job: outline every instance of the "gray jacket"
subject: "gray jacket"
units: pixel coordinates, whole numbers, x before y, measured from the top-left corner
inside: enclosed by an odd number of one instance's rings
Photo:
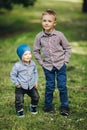
[[[34,86],[36,82],[37,84],[38,79],[38,75],[36,66],[34,62],[35,61],[32,61],[31,59],[30,64],[27,65],[25,64],[20,60],[19,62],[15,63],[10,74],[10,75],[12,82],[16,85],[14,86],[21,85],[22,88],[26,89],[30,88],[28,89],[32,89]]]

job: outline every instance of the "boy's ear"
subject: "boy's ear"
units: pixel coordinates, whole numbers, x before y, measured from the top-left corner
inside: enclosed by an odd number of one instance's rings
[[[57,23],[57,22],[55,20],[54,25],[55,27]]]

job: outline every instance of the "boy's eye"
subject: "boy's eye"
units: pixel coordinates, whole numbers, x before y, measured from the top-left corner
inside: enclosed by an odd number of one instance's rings
[[[26,56],[28,54],[23,54]]]
[[[46,20],[43,20],[43,22],[46,22]]]
[[[43,22],[53,22],[50,20],[43,20]]]
[[[48,22],[53,22],[50,20],[48,20]]]

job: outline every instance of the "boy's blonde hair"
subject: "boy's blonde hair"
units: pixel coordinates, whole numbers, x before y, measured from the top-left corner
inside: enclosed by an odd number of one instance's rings
[[[47,9],[46,11],[42,13],[42,17],[47,14],[55,16],[54,17],[56,22],[57,17],[56,19],[56,14],[54,10],[50,9]]]

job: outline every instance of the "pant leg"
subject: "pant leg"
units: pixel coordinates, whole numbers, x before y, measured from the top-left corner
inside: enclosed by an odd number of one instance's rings
[[[48,107],[52,106],[53,97],[53,93],[55,88],[55,71],[53,68],[52,71],[46,70],[48,69],[43,68],[46,80],[46,84],[45,93],[45,106]]]
[[[16,111],[21,111],[19,110],[23,109],[24,100],[24,96],[22,88],[15,88],[15,105]]]
[[[27,94],[29,94],[27,95],[31,97],[31,104],[35,106],[36,105],[37,107],[39,100],[40,97],[38,91],[34,86],[30,91],[29,89]]]
[[[67,79],[66,74],[66,65],[64,64],[59,71],[58,69],[57,72],[57,79],[58,87],[60,95],[61,106],[68,106],[68,97],[66,83]]]

